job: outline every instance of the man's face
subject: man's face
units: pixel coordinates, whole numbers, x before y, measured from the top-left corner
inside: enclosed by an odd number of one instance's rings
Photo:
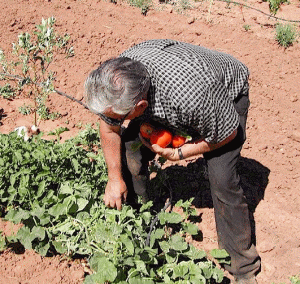
[[[122,115],[120,114],[116,114],[113,110],[111,106],[105,109],[105,111],[101,114],[98,115],[100,116],[110,118],[115,125],[117,125],[121,126],[125,119],[127,119],[131,120],[142,115],[148,106],[148,102],[145,100],[141,100],[126,114]]]
[[[108,107],[103,113],[99,114],[100,117],[106,117],[111,119],[115,125],[117,125],[121,126],[125,120],[127,118],[128,118],[132,111],[132,110],[127,113],[128,114],[123,115],[114,113],[112,109],[112,107]]]

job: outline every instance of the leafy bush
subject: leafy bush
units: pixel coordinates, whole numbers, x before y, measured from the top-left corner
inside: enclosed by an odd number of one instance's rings
[[[142,205],[138,210],[124,204],[121,211],[105,207],[102,197],[107,180],[107,173],[102,153],[89,152],[75,145],[73,138],[61,144],[41,139],[41,134],[26,142],[15,133],[7,135],[0,133],[0,203],[5,220],[23,224],[15,236],[0,238],[0,249],[13,242],[19,242],[27,249],[33,249],[45,256],[55,252],[70,256],[77,255],[86,256],[94,273],[86,277],[85,283],[161,283],[222,283],[224,273],[211,261],[206,258],[206,253],[185,242],[185,236],[198,234],[198,227],[186,219],[197,212],[191,208],[191,201],[179,201],[176,206],[181,206],[184,212],[184,216],[172,211],[158,213],[151,210],[152,202]],[[213,257],[227,262],[228,255],[225,251],[217,250],[212,252]]]
[[[275,38],[280,45],[286,48],[292,45],[296,41],[298,37],[298,33],[297,32],[296,27],[290,24],[283,24],[279,23],[276,27],[276,34]]]

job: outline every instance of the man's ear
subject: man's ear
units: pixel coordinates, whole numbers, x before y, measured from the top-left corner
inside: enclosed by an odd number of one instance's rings
[[[137,117],[142,115],[148,106],[148,101],[144,100],[139,101],[136,105],[135,105],[133,113],[132,112],[133,117]]]
[[[137,112],[142,114],[146,109],[148,106],[149,105],[147,100],[142,100],[137,103],[135,108]]]

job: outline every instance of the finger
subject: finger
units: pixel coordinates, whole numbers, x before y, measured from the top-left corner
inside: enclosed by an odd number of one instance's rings
[[[115,204],[118,210],[121,210],[122,208],[122,202],[120,198],[118,199],[117,199]]]
[[[127,194],[128,192],[127,191],[123,193],[123,196],[125,202],[127,199]]]
[[[156,144],[153,144],[152,147],[153,151],[158,154],[161,155],[164,153],[165,149]]]
[[[143,144],[144,145],[151,150],[152,150],[152,145],[146,140],[140,135],[142,134],[139,134],[139,137],[141,141]]]

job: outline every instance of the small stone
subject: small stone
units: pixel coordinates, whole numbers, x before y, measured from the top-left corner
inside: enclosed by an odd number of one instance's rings
[[[268,147],[268,145],[263,145],[265,144],[261,145],[257,148],[260,150],[266,150]]]
[[[295,141],[300,142],[300,131],[295,130],[291,135],[290,138],[294,140]]]
[[[190,17],[187,19],[187,23],[190,24],[194,23],[195,21],[195,17]]]
[[[297,102],[298,101],[298,97],[295,95],[294,95],[290,97],[291,102]]]
[[[267,240],[269,241],[262,241],[258,246],[258,250],[262,253],[270,252],[271,251],[275,248],[275,244],[271,241]]]

